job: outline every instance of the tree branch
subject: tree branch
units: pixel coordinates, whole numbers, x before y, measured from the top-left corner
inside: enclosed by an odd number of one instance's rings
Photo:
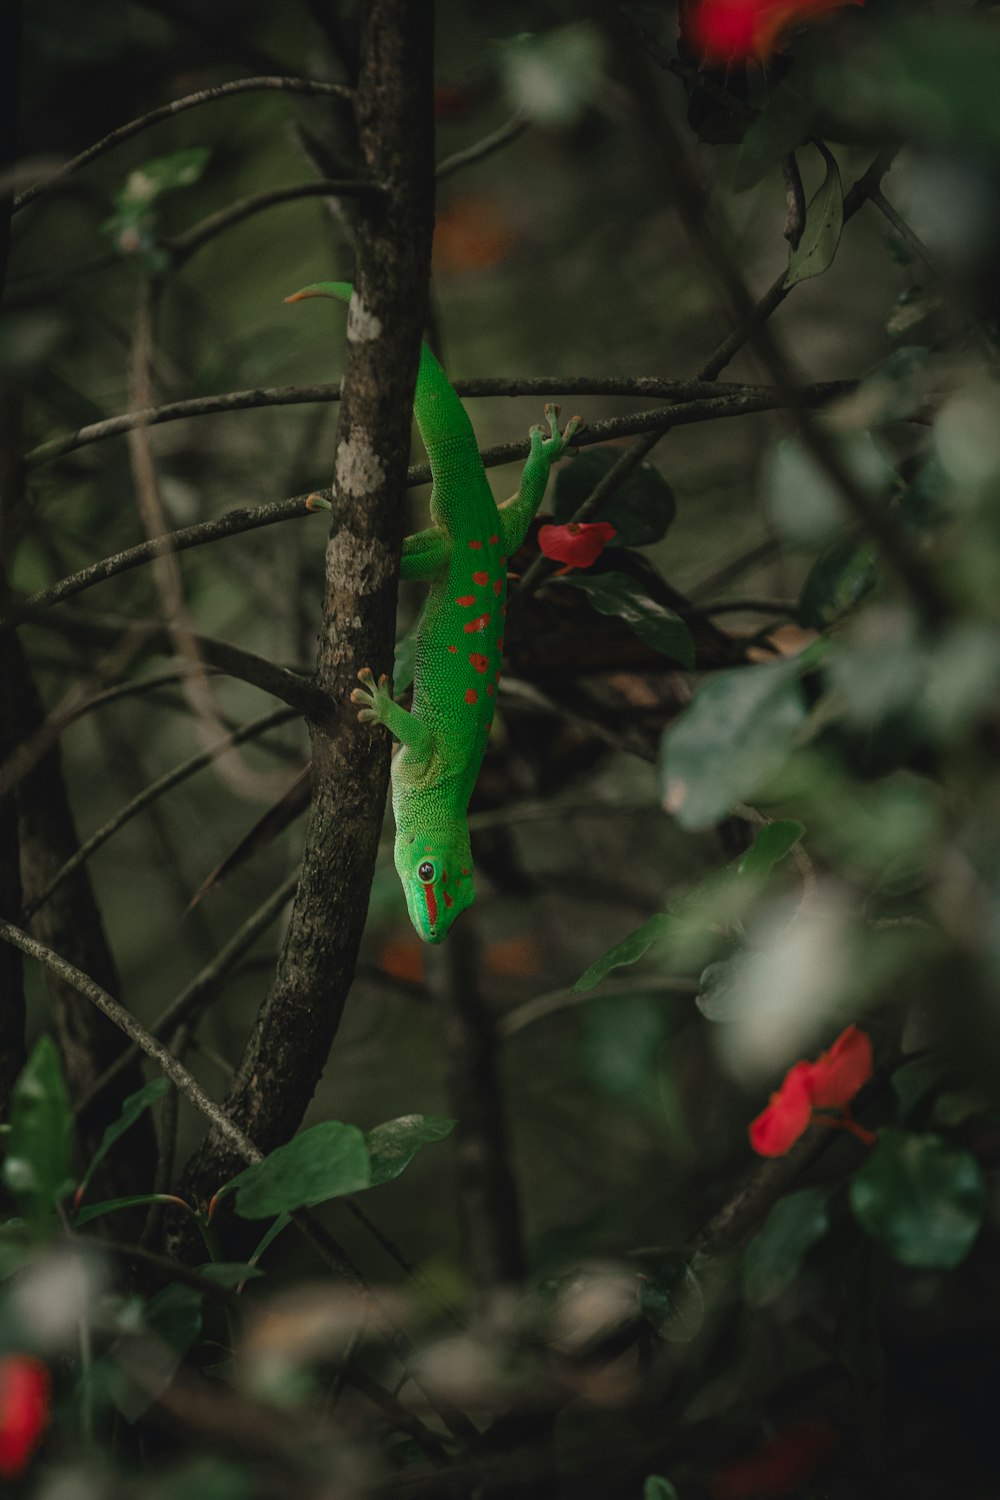
[[[326,589],[318,657],[317,688],[329,702],[346,705],[360,661],[379,669],[392,663],[402,519],[400,498],[407,479],[412,403],[420,340],[425,322],[433,207],[432,55],[433,29],[430,9],[404,0],[372,0],[364,7],[356,106],[362,174],[387,188],[381,199],[361,199],[353,303],[348,333],[336,464],[337,503],[326,558]],[[227,1101],[227,1111],[269,1149],[294,1133],[325,1063],[351,985],[378,848],[389,765],[388,736],[362,733],[345,721],[340,731],[313,734],[313,795],[301,876],[274,984],[262,1009]],[[214,1129],[184,1175],[187,1189],[199,1196],[227,1174],[233,1145]]]
[[[189,109],[246,92],[268,90],[311,95],[332,95],[347,99],[352,98],[352,91],[345,86],[335,83],[296,77],[261,76],[237,80],[205,89],[170,102],[118,127],[45,177],[38,180],[14,198],[12,211],[16,213],[58,185],[68,176],[144,130]]]
[[[164,248],[169,250],[174,270],[183,266],[194,253],[215,237],[256,214],[276,205],[305,198],[343,196],[378,199],[384,190],[377,183],[347,179],[323,180],[276,188],[237,201],[210,215],[186,231],[163,242]]]

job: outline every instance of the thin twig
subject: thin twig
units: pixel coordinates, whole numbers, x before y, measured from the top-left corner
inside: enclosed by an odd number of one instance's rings
[[[164,242],[165,248],[170,252],[174,269],[183,266],[191,256],[213,238],[256,214],[276,205],[309,197],[345,196],[349,197],[378,196],[383,191],[377,184],[348,179],[314,181],[272,189],[237,201],[210,215],[188,230]]]
[[[442,161],[436,168],[436,180],[440,182],[466,166],[486,158],[517,138],[527,130],[531,122],[527,114],[518,110],[500,127],[469,147],[454,153]]]
[[[82,447],[120,435],[138,425],[153,426],[172,421],[263,407],[339,402],[341,393],[340,384],[327,383],[243,390],[191,398],[141,410],[116,414],[42,443],[25,455],[25,467],[35,468]],[[743,395],[762,392],[766,387],[701,380],[676,381],[652,376],[624,377],[548,376],[528,377],[473,378],[451,382],[461,397],[584,395],[663,398],[681,401],[720,394]]]
[[[586,1003],[593,998],[614,998],[616,988],[619,993],[630,994],[640,991],[645,995],[662,993],[693,999],[700,987],[696,978],[670,977],[659,979],[637,979],[630,976],[616,982],[606,979],[599,991],[579,993],[564,988],[544,993],[506,1012],[497,1023],[497,1035],[506,1040],[537,1022],[550,1016]]]
[[[294,711],[283,707],[244,725],[164,774],[123,806],[85,841],[22,910],[20,920],[26,924],[58,888],[118,831],[154,801],[195,774],[232,748],[248,740],[257,738],[290,721],[294,716]]]
[[[341,84],[295,77],[261,76],[237,80],[205,89],[170,102],[118,127],[46,176],[38,180],[14,198],[13,213],[17,212],[53,188],[66,177],[122,143],[163,120],[195,107],[224,98],[252,91],[274,90],[283,92],[318,95],[333,95],[348,99],[352,98],[352,90]]]
[[[310,514],[306,494],[256,507],[234,510],[217,519],[200,523],[140,544],[91,565],[28,598],[27,603],[32,608],[42,608],[68,598],[97,583],[150,561],[168,548],[175,553],[229,536]],[[747,387],[732,395],[714,396],[591,423],[573,442],[576,447],[590,446],[626,436],[653,431],[660,435],[671,427],[754,414],[779,409],[782,404],[763,387]],[[531,443],[527,439],[483,449],[481,455],[485,468],[497,467],[527,457]],[[856,381],[821,382],[804,388],[805,399],[820,405],[856,388]],[[424,485],[432,479],[428,463],[410,466],[405,483],[410,487]],[[328,488],[313,492],[329,501],[332,497]]]
[[[276,888],[151,1024],[149,1031],[152,1036],[162,1039],[181,1024],[194,1024],[206,1007],[215,997],[223,980],[234,968],[244,954],[279,915],[294,893],[298,878],[297,869]],[[82,1112],[117,1079],[130,1058],[134,1058],[138,1049],[138,1045],[124,1051],[96,1082],[77,1109]]]

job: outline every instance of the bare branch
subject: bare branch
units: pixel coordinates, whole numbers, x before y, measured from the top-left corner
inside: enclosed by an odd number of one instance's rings
[[[270,190],[237,201],[210,215],[188,230],[164,242],[165,248],[170,251],[174,268],[180,268],[198,250],[215,237],[252,216],[273,206],[310,197],[326,197],[341,196],[378,198],[383,190],[375,183],[346,179],[328,180],[324,179]]]
[[[436,177],[439,182],[467,166],[489,156],[517,138],[527,130],[531,122],[529,117],[522,111],[517,111],[499,128],[468,148],[454,153],[442,161],[436,168]]]
[[[270,713],[232,732],[163,775],[122,807],[88,838],[22,909],[20,920],[26,923],[44,906],[52,894],[116,833],[141,811],[167,792],[189,778],[234,747],[284,724],[294,717],[294,710],[284,708]]]
[[[42,179],[37,181],[14,198],[13,212],[18,212],[62,182],[66,177],[151,126],[185,111],[227,97],[253,91],[271,90],[308,95],[332,95],[349,99],[353,93],[345,85],[296,77],[262,76],[236,80],[196,92],[159,107],[117,128]]]

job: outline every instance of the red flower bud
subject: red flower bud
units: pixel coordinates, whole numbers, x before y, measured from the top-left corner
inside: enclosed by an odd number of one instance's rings
[[[46,1366],[34,1357],[22,1354],[13,1354],[0,1359],[0,1478],[12,1478],[22,1473],[30,1460],[48,1424],[49,1414],[50,1378]]]
[[[784,1155],[809,1126],[813,1109],[831,1109],[845,1111],[841,1119],[824,1122],[844,1126],[870,1145],[875,1137],[851,1120],[846,1107],[872,1075],[873,1061],[870,1037],[851,1024],[815,1062],[799,1061],[787,1073],[778,1091],[771,1096],[768,1106],[750,1123],[749,1132],[752,1147],[760,1156]]]
[[[783,33],[797,24],[815,20],[824,13],[847,4],[861,5],[865,0],[696,0],[685,27],[690,42],[705,60],[722,63],[753,57],[763,60],[777,50]]]
[[[609,522],[583,523],[572,522],[564,525],[544,525],[539,529],[538,540],[541,552],[550,559],[579,568],[589,567],[603,551],[608,542],[616,536],[616,529]]]

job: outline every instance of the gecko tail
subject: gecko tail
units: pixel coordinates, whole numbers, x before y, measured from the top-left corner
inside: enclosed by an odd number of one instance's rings
[[[426,344],[422,342],[419,368],[414,397],[414,414],[421,437],[431,462],[432,472],[445,444],[452,446],[457,438],[476,448],[475,438],[469,417],[439,362]],[[331,281],[310,284],[284,299],[286,303],[294,303],[316,297],[328,297],[349,304],[353,290],[352,283]]]

